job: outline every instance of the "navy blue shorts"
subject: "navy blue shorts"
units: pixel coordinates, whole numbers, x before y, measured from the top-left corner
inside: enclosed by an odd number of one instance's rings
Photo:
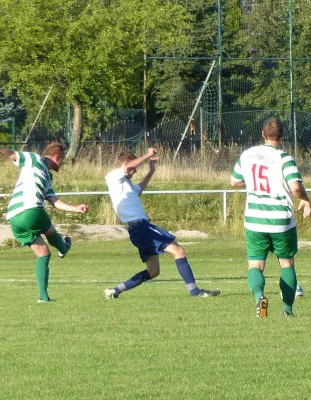
[[[128,230],[131,242],[138,248],[139,252],[142,262],[146,262],[151,255],[155,255],[162,254],[167,246],[175,240],[175,236],[171,234],[165,230],[155,225],[151,224],[148,220],[144,219],[137,220],[128,222]]]

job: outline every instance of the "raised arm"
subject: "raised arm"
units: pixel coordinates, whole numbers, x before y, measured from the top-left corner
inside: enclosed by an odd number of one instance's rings
[[[0,154],[6,158],[6,159],[15,160],[16,160],[16,155],[15,151],[8,149],[4,148],[0,148]]]
[[[53,207],[54,207],[60,210],[64,211],[80,213],[84,213],[88,211],[88,206],[84,204],[76,205],[71,205],[64,202],[60,200],[55,196],[51,196],[46,199]]]
[[[142,156],[128,162],[124,167],[124,172],[127,173],[132,169],[136,169],[139,166],[145,161],[149,159],[154,156],[155,156],[156,152],[156,149],[154,148],[149,148],[147,152],[147,153]]]
[[[155,166],[158,159],[157,157],[151,157],[149,161],[149,171],[144,178],[139,184],[140,188],[141,186],[142,191],[146,188],[156,169],[156,166]]]

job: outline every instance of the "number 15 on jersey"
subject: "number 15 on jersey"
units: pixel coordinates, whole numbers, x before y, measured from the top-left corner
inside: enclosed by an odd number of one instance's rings
[[[252,171],[253,176],[254,192],[259,191],[263,192],[270,193],[270,186],[268,176],[268,167],[263,165],[253,164]]]

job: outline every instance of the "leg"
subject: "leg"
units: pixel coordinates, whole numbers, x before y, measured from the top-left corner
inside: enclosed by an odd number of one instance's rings
[[[246,243],[248,262],[248,285],[255,299],[256,305],[256,317],[267,317],[268,299],[264,296],[265,280],[264,273],[267,255],[273,249],[271,235],[268,233],[252,231],[246,229]]]
[[[294,264],[294,257],[298,250],[298,245],[297,232],[296,227],[280,234],[276,234],[274,240],[275,254],[278,258],[281,270],[280,279],[280,286],[282,294],[283,302],[283,316],[293,316],[293,310],[292,310],[295,299],[295,295],[297,288],[297,281],[295,269]]]
[[[36,276],[38,285],[39,293],[39,300],[42,300],[44,302],[48,302],[49,300],[48,292],[47,292],[49,276],[49,262],[51,255],[50,251],[48,247],[42,237],[40,236],[37,240],[30,245],[29,246],[34,253],[35,253],[37,257],[36,268]]]
[[[256,316],[263,318],[267,317],[268,299],[264,296],[265,278],[264,276],[265,260],[249,260],[248,283],[248,285],[255,299],[256,303]]]
[[[165,252],[173,256],[175,260],[176,265],[179,272],[186,285],[186,287],[189,292],[191,296],[198,296],[203,297],[214,296],[220,293],[220,290],[211,291],[207,291],[201,290],[197,287],[193,273],[191,267],[188,262],[184,249],[174,240],[174,241],[165,248]]]
[[[50,227],[44,234],[46,237],[49,244],[56,248],[59,252],[59,257],[63,258],[67,253],[69,250],[71,246],[71,239],[67,237],[66,236],[65,241],[63,240],[61,235],[58,233],[53,225],[50,226]]]
[[[297,287],[297,281],[295,269],[294,264],[294,257],[293,257],[289,259],[279,259],[279,263],[281,268],[280,285],[283,301],[283,315],[289,316],[288,315],[292,316],[293,312],[292,308],[295,300],[295,296]]]
[[[264,274],[265,264],[265,260],[249,260],[248,265],[249,270],[248,271],[248,285],[255,299],[256,303],[259,301],[260,296],[264,296],[265,279]]]
[[[133,276],[128,280],[121,283],[113,289],[105,289],[105,295],[107,299],[117,298],[123,291],[127,291],[133,289],[138,286],[147,281],[154,278],[159,275],[160,268],[159,259],[159,255],[150,256],[146,262],[146,269],[141,271]]]

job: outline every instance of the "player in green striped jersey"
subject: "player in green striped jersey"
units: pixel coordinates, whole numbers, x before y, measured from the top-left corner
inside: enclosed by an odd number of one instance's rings
[[[231,178],[231,186],[236,187],[246,187],[247,193],[244,224],[246,232],[246,244],[249,269],[248,274],[248,285],[254,296],[256,303],[256,313],[258,317],[267,317],[268,300],[264,294],[265,281],[264,272],[267,255],[270,251],[277,256],[281,270],[280,279],[280,285],[283,301],[283,316],[293,316],[293,307],[297,285],[297,281],[294,263],[294,255],[298,252],[297,235],[292,196],[300,199],[298,210],[303,212],[304,218],[310,215],[311,209],[310,203],[294,158],[284,151],[280,149],[280,145],[284,130],[282,122],[278,119],[273,117],[264,122],[262,134],[264,145],[255,146],[243,152],[235,165]]]
[[[63,162],[65,155],[65,148],[57,142],[53,142],[46,147],[43,158],[34,152],[20,152],[7,149],[0,149],[0,153],[6,158],[14,161],[17,166],[21,167],[21,173],[13,191],[11,199],[8,206],[7,218],[10,222],[13,234],[17,241],[23,246],[29,246],[37,257],[36,266],[36,275],[39,291],[39,303],[46,303],[51,301],[47,291],[49,278],[49,263],[51,255],[49,248],[41,235],[44,234],[49,244],[57,248],[59,257],[62,259],[71,247],[71,240],[68,236],[63,240],[60,234],[57,232],[44,208],[45,199],[55,208],[65,211],[81,213],[85,213],[89,206],[82,204],[76,206],[68,204],[58,199],[54,191],[52,184],[52,174],[48,171],[52,170],[58,172]]]

